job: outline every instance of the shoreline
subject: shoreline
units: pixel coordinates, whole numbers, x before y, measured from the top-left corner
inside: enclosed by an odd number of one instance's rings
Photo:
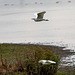
[[[69,55],[75,54],[75,52],[73,51],[70,50],[72,49],[66,49],[66,47],[59,46],[53,45],[49,44],[51,45],[47,44],[41,43],[33,43],[30,42],[26,43],[0,43],[1,46],[1,44],[14,45],[36,45],[43,46],[52,47],[56,48],[56,52],[58,52],[61,57],[65,57]],[[54,50],[53,49],[53,51],[54,51]]]
[[[29,43],[0,43],[0,44],[7,44],[7,45],[34,45],[35,46],[35,45],[38,45],[38,46],[46,46],[46,47],[55,48],[51,50],[55,53],[58,53],[59,57],[63,58],[62,57],[66,57],[71,55],[74,55],[75,54],[75,52],[71,51],[71,49],[65,49],[66,47],[56,46],[56,45],[50,45],[48,44],[48,45],[47,44],[43,44],[43,43],[31,43],[30,41]],[[65,49],[65,50],[64,49]],[[56,50],[56,51],[55,51]]]

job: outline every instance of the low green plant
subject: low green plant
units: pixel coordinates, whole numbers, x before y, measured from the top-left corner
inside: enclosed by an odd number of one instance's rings
[[[57,75],[69,75],[67,73],[63,72],[57,72]]]
[[[45,47],[38,45],[19,45],[15,44],[17,45],[11,44],[7,45],[9,44],[2,44],[1,47],[2,51],[1,55],[2,53],[2,58],[7,60],[7,65],[9,66],[8,60],[10,63],[11,64],[10,60],[14,61],[13,60],[15,59],[14,63],[13,61],[12,64],[11,68],[9,67],[7,67],[7,74],[10,75],[11,72],[12,74],[13,75],[56,75],[59,61],[60,60],[57,55],[54,54],[51,50],[52,49],[47,49],[49,48]],[[37,62],[40,60],[52,60],[56,62],[56,64],[50,64],[46,65],[40,64]]]

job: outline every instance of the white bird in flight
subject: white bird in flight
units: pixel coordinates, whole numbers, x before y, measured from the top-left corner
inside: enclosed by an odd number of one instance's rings
[[[47,19],[43,19],[43,17],[46,12],[47,11],[44,11],[36,14],[36,18],[32,18],[32,20],[34,20],[35,22],[46,21],[50,21]]]

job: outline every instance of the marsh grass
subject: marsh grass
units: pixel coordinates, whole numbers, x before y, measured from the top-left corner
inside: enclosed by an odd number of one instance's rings
[[[58,67],[59,61],[60,61],[60,57],[58,49],[61,50],[63,49],[61,48],[50,46],[37,45],[31,44],[0,44],[0,60],[1,58],[0,63],[1,63],[0,68],[0,74],[9,75],[56,75]],[[43,60],[41,59],[45,60],[43,59],[48,60],[52,60],[56,62],[55,66],[54,64],[44,65],[38,63],[39,60]]]

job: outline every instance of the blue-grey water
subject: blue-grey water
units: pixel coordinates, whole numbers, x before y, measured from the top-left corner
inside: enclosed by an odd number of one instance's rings
[[[37,0],[0,0],[0,43],[26,43],[30,42],[32,43],[36,43],[40,42],[41,43],[53,45],[62,46],[66,47],[68,49],[72,49],[70,50],[75,51],[75,1],[73,0],[67,1],[69,0],[58,0],[60,1],[55,0],[51,1],[53,0],[39,0],[41,1]],[[34,17],[34,13],[40,12],[42,11],[46,11],[46,15],[45,13],[44,18],[49,19],[49,21],[45,22],[46,21],[39,22],[35,22],[30,19]],[[71,56],[68,58],[74,59],[74,57],[75,55]],[[65,58],[62,59],[65,61]]]

